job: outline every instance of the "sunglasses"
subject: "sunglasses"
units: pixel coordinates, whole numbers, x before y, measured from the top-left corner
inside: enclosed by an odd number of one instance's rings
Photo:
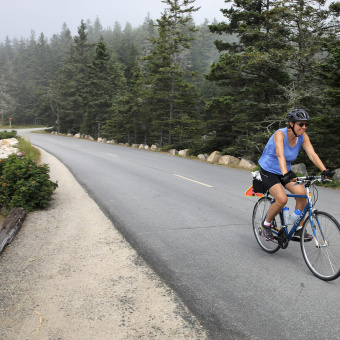
[[[306,127],[308,127],[309,124],[307,123],[296,123],[297,125],[301,127],[301,128],[305,126]]]

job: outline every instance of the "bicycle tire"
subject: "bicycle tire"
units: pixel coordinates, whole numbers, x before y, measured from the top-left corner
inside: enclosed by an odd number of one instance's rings
[[[302,234],[303,236],[306,230],[309,234],[313,235],[314,239],[310,241],[304,241],[303,237],[301,237],[301,248],[304,259],[308,267],[315,276],[325,281],[330,281],[340,277],[340,226],[336,219],[328,213],[320,211],[315,211],[313,214],[313,219],[315,227],[313,232],[312,224],[308,215],[303,225]]]
[[[268,241],[262,234],[261,222],[263,221],[267,213],[268,209],[271,204],[271,199],[268,197],[261,197],[255,205],[253,211],[252,220],[253,230],[257,241],[262,249],[268,253],[274,253],[278,251],[280,247],[276,241]],[[271,222],[276,226],[276,221]]]

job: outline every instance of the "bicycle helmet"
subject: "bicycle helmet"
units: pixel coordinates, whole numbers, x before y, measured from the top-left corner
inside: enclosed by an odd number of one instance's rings
[[[308,114],[305,110],[301,109],[293,109],[292,111],[288,113],[287,118],[288,122],[306,121],[309,121],[310,119],[309,115]]]
[[[293,132],[296,137],[301,137],[295,131],[295,123],[298,121],[309,121],[310,119],[309,115],[308,114],[305,110],[301,109],[294,109],[288,113],[287,117],[288,123],[292,122],[293,124],[293,126],[290,125],[288,126]]]

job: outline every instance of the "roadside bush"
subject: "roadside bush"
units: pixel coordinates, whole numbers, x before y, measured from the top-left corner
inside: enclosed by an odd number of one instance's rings
[[[10,208],[17,207],[22,207],[27,211],[33,211],[47,207],[54,190],[57,188],[58,184],[49,179],[49,166],[46,164],[39,165],[34,161],[22,155],[11,155],[6,159],[0,160],[0,207]]]
[[[9,131],[5,130],[0,132],[0,139],[5,139],[16,138],[17,136],[17,131],[15,130]]]

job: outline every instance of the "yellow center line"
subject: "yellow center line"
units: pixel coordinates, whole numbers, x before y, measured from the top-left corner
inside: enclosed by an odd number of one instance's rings
[[[174,174],[174,176],[179,177],[186,180],[202,185],[208,187],[212,188],[213,186],[200,182],[184,177],[176,174]]]
[[[107,153],[106,154],[114,157],[118,157],[118,156],[113,154]]]

